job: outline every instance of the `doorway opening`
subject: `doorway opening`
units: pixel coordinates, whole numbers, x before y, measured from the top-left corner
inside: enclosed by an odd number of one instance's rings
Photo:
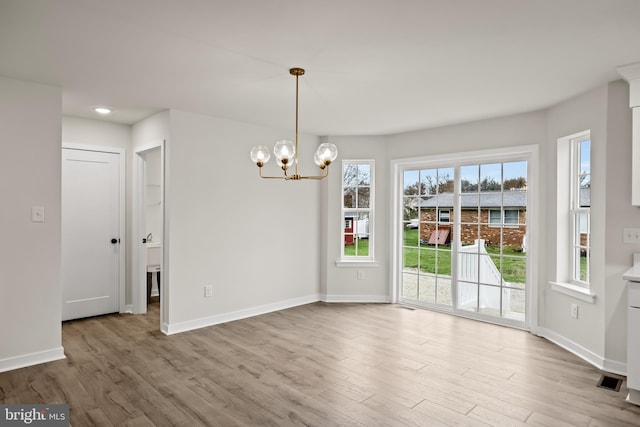
[[[161,324],[163,324],[164,290],[166,289],[164,269],[164,250],[165,246],[164,229],[164,140],[136,150],[134,157],[134,233],[134,282],[132,299],[135,313],[146,313],[149,304],[159,303]]]

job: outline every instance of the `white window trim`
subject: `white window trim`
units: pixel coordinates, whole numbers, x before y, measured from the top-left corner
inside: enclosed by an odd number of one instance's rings
[[[344,256],[345,247],[344,242],[345,238],[344,227],[342,227],[340,233],[340,259],[336,261],[336,267],[377,267],[378,265],[375,259],[375,163],[375,159],[343,159],[340,172],[341,190],[340,194],[341,218],[345,218],[345,212],[367,212],[369,215],[369,233],[368,237],[369,251],[368,256]],[[350,208],[346,209],[344,206],[344,168],[345,164],[366,164],[370,166],[370,185],[369,208]],[[344,225],[344,220],[340,222]]]
[[[589,303],[596,303],[597,295],[588,287],[577,284],[571,280],[573,267],[572,254],[573,242],[571,238],[573,231],[572,217],[570,208],[573,195],[571,176],[572,172],[567,173],[567,164],[573,164],[573,151],[571,141],[591,134],[590,129],[557,139],[557,206],[556,231],[570,229],[567,233],[556,232],[556,279],[549,282],[550,288],[555,291]]]

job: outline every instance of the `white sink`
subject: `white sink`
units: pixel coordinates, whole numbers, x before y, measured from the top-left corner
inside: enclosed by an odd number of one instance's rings
[[[158,267],[161,263],[161,257],[162,251],[160,242],[155,242],[146,244],[147,248],[147,266],[158,265]]]

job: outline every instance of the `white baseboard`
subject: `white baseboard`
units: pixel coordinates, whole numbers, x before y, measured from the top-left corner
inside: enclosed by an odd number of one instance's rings
[[[56,348],[39,352],[21,355],[4,359],[0,359],[0,372],[8,371],[25,367],[58,360],[65,358],[63,346]]]
[[[604,371],[620,375],[626,376],[627,370],[627,365],[625,362],[615,361],[607,359],[604,359],[603,369]]]
[[[315,294],[307,296],[245,309],[187,321],[170,324],[166,324],[162,325],[162,332],[169,335],[215,325],[228,322],[264,314],[297,306],[316,302],[320,300],[319,295]]]
[[[385,295],[332,295],[322,294],[320,297],[320,301],[331,303],[390,303],[390,298]]]
[[[132,314],[133,314],[133,305],[131,304],[126,304],[123,313]]]
[[[538,327],[536,330],[536,334],[552,342],[584,360],[600,370],[621,375],[626,376],[626,363],[618,361],[609,360],[602,357],[580,345],[554,332],[542,327]]]

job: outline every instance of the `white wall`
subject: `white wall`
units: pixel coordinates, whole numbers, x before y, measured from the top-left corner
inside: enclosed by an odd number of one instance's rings
[[[320,183],[313,181],[290,182],[259,179],[257,167],[249,160],[249,151],[254,144],[272,145],[277,139],[292,138],[294,133],[173,110],[169,113],[171,139],[166,148],[165,189],[169,226],[165,228],[165,260],[168,264],[169,312],[165,321],[170,332],[206,325],[263,310],[317,300],[319,285],[320,233]],[[317,172],[311,160],[319,138],[300,135],[301,172]],[[213,285],[213,298],[204,298],[204,285]],[[279,173],[272,161],[265,166],[265,173]]]
[[[548,144],[550,148],[546,153],[547,173],[546,199],[547,229],[549,237],[568,233],[566,229],[558,229],[556,222],[557,140],[584,130],[591,129],[591,165],[592,169],[591,190],[591,289],[598,297],[593,305],[551,290],[546,284],[556,280],[556,259],[566,255],[556,253],[555,240],[549,240],[547,247],[546,254],[548,268],[541,272],[545,292],[543,297],[544,307],[542,325],[569,342],[578,346],[597,357],[604,357],[605,240],[606,218],[606,193],[607,179],[606,175],[607,149],[607,86],[601,86],[589,92],[564,102],[548,110]],[[579,305],[579,319],[573,319],[570,314],[570,307],[573,302]]]
[[[352,301],[377,302],[389,301],[389,282],[388,278],[389,252],[389,234],[388,217],[390,204],[388,198],[388,176],[387,137],[379,136],[362,136],[360,137],[331,137],[329,141],[337,145],[339,153],[338,159],[330,166],[328,181],[322,195],[323,199],[324,222],[323,231],[324,240],[322,265],[324,270],[321,280],[321,297],[328,302]],[[371,160],[375,161],[374,181],[375,200],[373,233],[375,265],[369,266],[359,265],[352,267],[338,267],[335,262],[341,259],[341,228],[344,222],[341,215],[342,191],[342,161],[347,160]],[[364,280],[357,280],[357,271],[364,272]]]
[[[102,121],[66,116],[62,116],[62,144],[67,143],[126,150],[126,167],[125,222],[126,255],[125,276],[125,298],[126,304],[131,304],[131,285],[133,281],[132,274],[131,255],[133,246],[132,235],[132,193],[131,130],[131,125],[118,124]]]
[[[0,144],[3,152],[0,158],[0,181],[2,200],[0,215],[2,242],[0,246],[0,366],[1,371],[64,357],[61,339],[61,291],[60,280],[61,244],[61,160],[60,141],[61,91],[57,88],[0,77]],[[45,223],[31,223],[31,206],[43,206],[45,210]]]
[[[631,206],[631,169],[632,112],[629,106],[629,85],[622,80],[608,84],[607,117],[606,202],[605,270],[604,274],[605,286],[605,314],[604,318],[605,348],[605,362],[626,362],[627,302],[627,285],[621,275],[632,265],[633,252],[640,252],[640,245],[622,244],[623,229],[627,227],[640,228],[640,208]]]

